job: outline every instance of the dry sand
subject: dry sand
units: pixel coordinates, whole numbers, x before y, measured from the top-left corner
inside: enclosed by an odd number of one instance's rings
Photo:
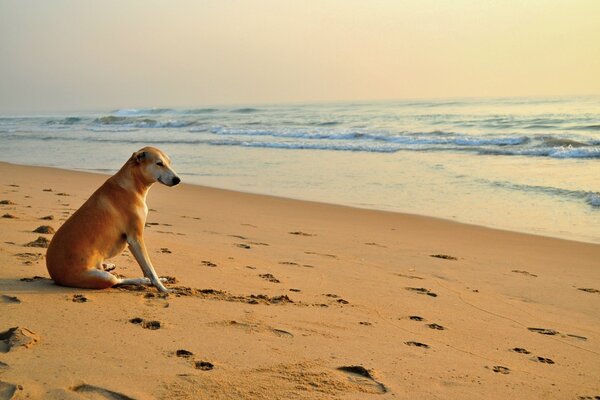
[[[111,289],[100,291],[58,287],[47,276],[43,247],[25,247],[40,237],[48,239],[53,235],[31,232],[43,224],[56,229],[107,177],[102,175],[0,163],[0,201],[0,210],[0,282],[0,398],[54,399],[385,399],[575,399],[600,397],[600,246],[488,229],[430,218],[246,194],[188,185],[169,188],[157,184],[149,191],[146,242],[158,275],[175,277],[169,296],[160,296],[155,289]],[[128,251],[114,259],[117,274],[137,278],[142,272]]]

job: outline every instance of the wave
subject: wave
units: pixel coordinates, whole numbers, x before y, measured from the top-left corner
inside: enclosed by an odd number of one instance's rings
[[[312,123],[312,125],[324,127],[331,126],[335,126],[340,124],[340,122],[336,121],[328,121],[324,122]]]
[[[233,109],[230,111],[233,113],[240,113],[244,114],[251,113],[259,112],[260,110],[256,108],[255,108],[245,107],[247,108],[243,108]]]
[[[47,120],[46,123],[48,125],[72,125],[80,123],[84,120],[82,117],[65,117],[67,118],[59,119],[60,120],[53,119]]]
[[[284,149],[309,150],[349,151],[360,152],[393,153],[402,149],[398,146],[391,146],[372,144],[374,145],[356,144],[335,144],[313,143],[307,142],[303,143],[281,142],[252,142],[233,140],[223,140],[221,141],[212,141],[208,144],[219,146],[230,146],[253,147],[261,148]]]
[[[600,131],[600,124],[594,124],[590,125],[574,126],[567,129],[574,130],[592,130],[596,131],[596,130]]]
[[[590,146],[588,144],[578,141],[572,139],[556,138],[549,138],[545,137],[541,145],[543,147],[571,147],[576,148]]]
[[[183,114],[202,114],[218,112],[220,110],[216,108],[195,108],[197,109],[193,109],[183,110],[180,112]]]
[[[582,200],[593,207],[600,207],[600,193],[582,190],[573,190],[547,186],[533,185],[521,184],[505,181],[491,181],[480,178],[479,182],[485,184],[506,189],[529,192],[533,192],[540,193],[552,196],[556,196],[573,199]]]
[[[237,129],[210,128],[206,126],[197,126],[176,134],[164,134],[159,131],[155,134],[150,135],[145,130],[148,126],[142,128],[132,125],[109,124],[87,127],[86,131],[96,133],[129,133],[133,135],[102,135],[84,134],[80,131],[7,131],[2,138],[20,140],[72,140],[123,143],[138,143],[184,145],[202,145],[256,147],[281,149],[351,151],[386,153],[405,151],[436,152],[465,152],[484,155],[544,157],[562,159],[600,159],[600,146],[587,145],[578,147],[568,146],[559,146],[555,147],[535,145],[539,143],[552,143],[548,137],[544,139],[526,137],[498,137],[494,138],[459,136],[452,137],[444,136],[407,134],[392,136],[374,132],[339,131],[325,132],[279,132],[277,136],[268,130],[243,130],[242,136]],[[160,126],[169,126],[170,122],[165,121]]]
[[[126,126],[138,128],[179,128],[188,127],[196,124],[196,120],[161,120],[146,118],[120,116],[109,115],[97,118],[93,120],[93,123],[99,125],[113,125]]]
[[[499,149],[481,149],[478,153],[485,155],[523,156],[549,157],[554,158],[574,158],[587,159],[585,158],[593,159],[600,158],[600,147],[572,148],[574,147],[544,147],[540,148],[531,148],[507,150]]]
[[[173,111],[173,109],[167,108],[143,108],[141,109],[120,109],[112,111],[111,114],[118,116],[133,116],[152,115],[169,113]]]
[[[513,137],[481,137],[447,133],[438,131],[423,134],[415,133],[408,133],[400,135],[396,135],[385,132],[373,133],[373,132],[354,130],[326,130],[296,129],[290,130],[286,129],[272,130],[239,128],[213,127],[210,132],[218,135],[233,136],[268,136],[276,138],[326,139],[343,140],[368,140],[401,144],[420,145],[452,145],[469,147],[470,146],[512,146],[524,144],[529,142],[531,139],[525,136]]]

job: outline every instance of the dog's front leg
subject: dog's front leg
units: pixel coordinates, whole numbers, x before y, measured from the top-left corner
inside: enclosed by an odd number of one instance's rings
[[[152,283],[159,291],[164,292],[168,292],[168,290],[161,282],[154,269],[148,256],[146,248],[142,237],[128,237],[127,241],[130,250],[133,254],[136,260],[142,269],[144,275],[150,279]]]

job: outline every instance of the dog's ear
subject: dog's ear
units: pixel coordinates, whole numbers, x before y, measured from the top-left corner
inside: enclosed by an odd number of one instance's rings
[[[133,157],[138,164],[145,160],[146,156],[146,152],[142,151],[140,151],[133,154]]]

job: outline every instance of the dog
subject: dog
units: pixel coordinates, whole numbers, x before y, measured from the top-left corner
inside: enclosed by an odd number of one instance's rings
[[[144,147],[133,154],[118,172],[107,180],[56,232],[49,245],[46,256],[46,265],[51,278],[59,285],[79,288],[100,289],[123,285],[154,285],[160,292],[168,292],[156,273],[148,255],[144,241],[143,235],[148,209],[146,203],[146,197],[149,189],[157,181],[167,186],[174,186],[180,183],[180,179],[170,167],[171,162],[168,156],[159,149],[151,147]],[[127,245],[143,271],[144,278],[120,279],[108,272],[109,268],[115,266],[104,261],[121,253]]]

